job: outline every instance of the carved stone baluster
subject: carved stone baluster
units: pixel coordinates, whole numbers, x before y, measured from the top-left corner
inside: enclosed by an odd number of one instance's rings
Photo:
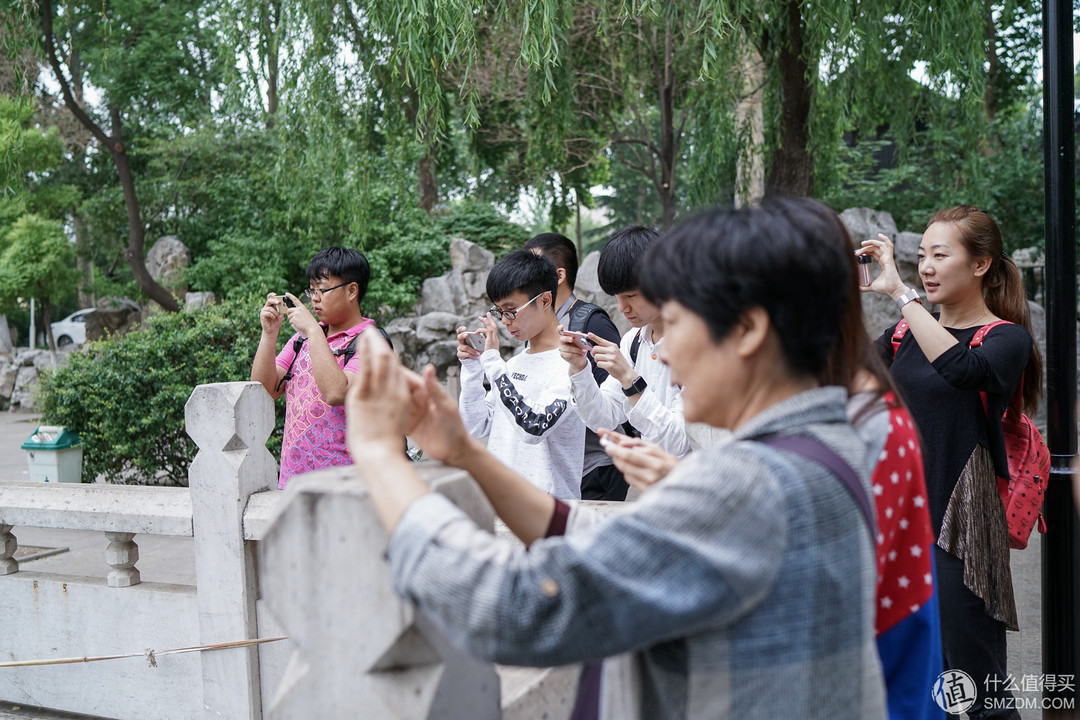
[[[10,532],[13,526],[9,525],[0,524],[0,575],[6,575],[15,573],[19,571],[19,563],[13,556],[17,548],[17,538]]]
[[[133,542],[134,533],[106,532],[105,536],[110,542],[106,551],[106,561],[113,569],[107,576],[108,586],[114,588],[129,587],[140,583],[140,571],[134,567],[139,558],[139,553],[137,544]]]

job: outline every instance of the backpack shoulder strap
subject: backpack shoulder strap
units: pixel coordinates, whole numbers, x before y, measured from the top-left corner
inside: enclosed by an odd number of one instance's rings
[[[782,436],[763,441],[768,446],[792,452],[815,462],[829,470],[842,484],[862,514],[873,544],[875,531],[874,514],[868,496],[859,482],[856,474],[849,464],[821,442],[805,436]]]
[[[567,319],[567,329],[576,332],[584,332],[591,317],[598,312],[602,314],[606,317],[610,317],[604,309],[595,304],[577,300],[571,307]]]
[[[342,349],[332,351],[335,356],[340,355],[344,355],[344,361],[343,366],[348,365],[349,361],[354,357],[357,350],[358,335],[352,337],[346,347]],[[389,335],[385,329],[379,326],[375,326],[377,330],[393,351],[394,348],[393,343]]]
[[[641,335],[642,329],[639,328],[632,341],[630,348],[630,354],[631,364],[636,364],[638,354],[641,341]]]
[[[1000,325],[1013,324],[1005,320],[998,320],[983,326],[978,330],[969,343],[970,348],[979,347],[990,330]],[[1017,414],[1020,414],[1023,403],[1024,376],[1022,373],[1020,382],[1010,401],[1010,406],[1015,406]],[[984,412],[988,412],[988,399],[985,391],[980,391],[980,396],[983,406]]]
[[[906,319],[902,319],[896,326],[891,340],[893,352],[893,358],[895,358],[901,342],[909,327]]]
[[[995,327],[1006,324],[1013,324],[1005,320],[999,320],[983,326],[979,329],[969,343],[969,347],[973,348],[981,345],[987,333]]]

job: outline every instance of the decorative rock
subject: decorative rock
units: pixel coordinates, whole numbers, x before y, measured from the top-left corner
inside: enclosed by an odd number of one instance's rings
[[[440,277],[428,278],[423,281],[420,300],[420,314],[435,312],[452,312],[459,306],[464,295],[463,291],[457,292],[452,282],[451,273]]]
[[[918,271],[918,250],[922,237],[922,233],[909,232],[905,231],[897,234],[894,241],[894,255],[900,276],[909,287],[921,287],[921,282]]]
[[[425,344],[440,342],[452,337],[456,337],[456,328],[465,324],[460,316],[446,312],[432,312],[417,318],[415,333],[417,342]]]
[[[476,244],[461,238],[451,240],[449,251],[452,268],[460,268],[466,272],[480,272],[485,273],[493,267],[495,261],[493,253]]]
[[[10,406],[23,411],[34,411],[36,407],[37,379],[37,369],[31,365],[19,367],[10,400]]]
[[[214,292],[188,292],[185,296],[185,307],[189,310],[193,310],[202,308],[217,302]]]
[[[9,400],[14,390],[18,367],[10,363],[4,363],[0,368],[0,400]]]
[[[107,335],[121,335],[134,328],[142,321],[142,311],[138,304],[125,298],[113,297],[99,299],[96,305],[96,311],[87,315],[86,320],[86,337],[88,341],[100,339]]]
[[[884,234],[891,239],[895,239],[897,234],[897,227],[890,213],[869,208],[850,208],[840,213],[840,218],[847,228],[857,248],[863,239],[874,237],[879,233]]]
[[[146,260],[146,267],[151,276],[161,284],[167,288],[182,295],[186,288],[184,283],[183,272],[190,264],[190,254],[186,246],[175,236],[165,236],[158,239],[149,250]]]
[[[612,320],[621,333],[626,333],[630,328],[629,324],[618,310],[618,304],[615,298],[604,293],[598,281],[597,270],[600,255],[600,251],[593,251],[586,256],[579,269],[575,284],[575,295],[584,301],[593,303],[605,309]]]

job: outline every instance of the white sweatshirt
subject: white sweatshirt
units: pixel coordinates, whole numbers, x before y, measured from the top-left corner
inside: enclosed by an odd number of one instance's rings
[[[585,425],[572,403],[566,363],[555,349],[537,353],[523,352],[504,362],[497,350],[487,350],[477,359],[462,360],[459,409],[467,430],[475,438],[488,437],[488,449],[501,461],[518,472],[537,487],[559,499],[580,499]],[[483,386],[485,374],[492,389],[485,394]]]

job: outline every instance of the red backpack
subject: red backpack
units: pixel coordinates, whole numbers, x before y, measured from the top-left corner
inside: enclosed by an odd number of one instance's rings
[[[1012,420],[1007,409],[1001,420],[1008,461],[1009,478],[998,477],[998,490],[1005,508],[1011,548],[1026,549],[1032,529],[1037,526],[1040,533],[1046,533],[1046,525],[1041,510],[1051,464],[1050,452],[1041,434],[1030,418],[1018,410],[1022,405],[1023,377],[1009,405],[1015,409],[1018,419]],[[981,327],[968,345],[972,348],[979,347],[988,331],[1009,321],[1000,320]],[[900,320],[891,339],[894,357],[908,326],[906,320]],[[988,407],[986,393],[979,391],[985,413]]]

